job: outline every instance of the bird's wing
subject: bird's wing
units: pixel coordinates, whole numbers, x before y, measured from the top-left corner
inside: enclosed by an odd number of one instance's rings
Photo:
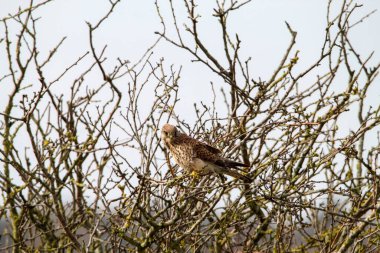
[[[231,169],[232,168],[240,170],[237,166],[240,166],[245,165],[231,160],[225,159],[211,152],[206,146],[201,143],[193,146],[193,152],[195,160],[195,161],[199,159],[202,160],[202,164],[206,164],[208,163],[216,165],[213,169],[214,172],[219,173],[226,174],[236,178],[247,182],[251,182],[250,178]]]
[[[237,168],[240,167],[250,167],[250,165],[248,164],[246,164],[239,162],[234,161],[229,159],[223,158],[222,160],[218,160],[216,163],[217,165],[225,167]]]
[[[206,153],[210,152],[211,153],[217,155],[221,154],[222,152],[222,151],[216,148],[205,143],[199,141],[195,139],[188,136],[186,136],[194,147],[194,148],[198,149],[202,152],[206,152]],[[201,150],[205,150],[204,149],[208,151],[208,152],[204,151]]]
[[[176,140],[176,142],[181,143],[186,143],[186,145],[188,145],[192,146],[193,155],[192,153],[193,158],[198,158],[202,160],[225,168],[230,167],[235,168],[240,166],[244,167],[248,167],[248,165],[247,165],[227,159],[224,158],[220,156],[221,152],[220,150],[209,145],[201,142],[188,136],[184,134],[181,134]]]
[[[194,146],[193,150],[194,152],[194,157],[197,158],[201,159],[208,162],[211,162],[216,165],[223,167],[230,168],[244,167],[248,167],[250,166],[243,163],[237,162],[227,159],[219,156],[220,150],[215,149],[219,152],[213,152],[215,148],[199,142],[197,142]]]
[[[204,153],[207,155],[210,153],[216,155],[218,155],[222,153],[222,151],[216,148],[204,143],[197,140],[185,134],[181,133],[175,140],[175,143],[179,144],[182,143],[187,143],[187,145],[191,145],[192,146],[194,150],[198,150],[199,152]]]
[[[201,143],[199,143],[205,147],[203,148],[205,148],[212,153],[217,155],[222,153],[221,150],[218,149],[207,144]]]
[[[211,149],[209,148],[212,147],[202,143],[198,142],[193,146],[193,154],[194,158],[198,158],[204,161],[214,163],[218,160],[221,158],[217,155],[218,153],[214,150],[212,150],[216,148]]]

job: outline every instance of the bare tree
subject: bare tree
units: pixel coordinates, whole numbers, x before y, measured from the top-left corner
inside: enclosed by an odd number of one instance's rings
[[[299,50],[296,43],[297,32],[286,22],[290,43],[271,78],[255,80],[249,57],[239,54],[242,43],[238,35],[230,32],[228,16],[249,5],[251,1],[216,1],[213,15],[219,22],[221,34],[213,43],[221,43],[224,55],[215,55],[197,31],[202,23],[195,0],[182,0],[186,17],[172,0],[156,2],[157,13],[162,25],[155,42],[134,64],[123,58],[114,66],[108,65],[106,46],[98,45],[94,37],[121,1],[109,1],[109,9],[97,23],[88,23],[88,49],[55,77],[48,77],[46,70],[52,64],[65,38],[47,53],[37,46],[41,35],[38,31],[39,20],[35,13],[53,2],[49,0],[37,4],[31,1],[29,7],[1,19],[3,30],[0,45],[7,58],[7,69],[2,69],[0,80],[2,92],[6,89],[9,95],[5,107],[1,109],[0,130],[2,145],[0,152],[0,184],[1,196],[0,219],[5,222],[1,232],[0,250],[7,252],[215,252],[377,252],[380,247],[379,232],[380,104],[368,101],[367,95],[376,84],[380,64],[372,64],[373,53],[363,57],[351,41],[351,30],[367,19],[372,13],[354,21],[352,15],[362,6],[353,1],[328,1],[326,16],[326,30],[319,57],[309,66],[299,66]],[[224,155],[251,165],[244,173],[254,181],[250,184],[233,179],[223,180],[214,176],[189,175],[172,162],[169,154],[160,141],[159,128],[168,121],[176,123],[181,130],[222,150]],[[180,49],[194,59],[191,64],[201,64],[220,79],[221,85],[212,85],[211,101],[194,105],[195,122],[186,122],[177,109],[181,85],[181,67],[167,66],[163,58],[155,60],[153,50],[158,43],[168,43]],[[341,125],[348,113],[352,124],[350,132],[344,131]],[[224,98],[225,108],[216,107],[215,99]],[[166,4],[172,15],[165,16],[162,11]],[[179,16],[187,20],[180,26]],[[97,76],[97,83],[92,82],[91,75]],[[69,87],[60,93],[58,86]]]

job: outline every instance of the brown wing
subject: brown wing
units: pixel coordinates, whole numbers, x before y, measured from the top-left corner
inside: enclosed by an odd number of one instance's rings
[[[196,143],[193,149],[195,158],[199,158],[205,161],[211,162],[215,164],[216,165],[227,168],[232,168],[245,167],[249,167],[249,165],[248,165],[221,157],[219,156],[220,150],[216,150],[219,152],[215,153],[211,152],[214,151],[211,149],[210,151],[210,147],[214,149],[213,147],[206,145],[202,143]]]
[[[198,158],[204,161],[206,161],[222,167],[229,167],[248,166],[246,165],[241,163],[226,159],[220,156],[221,151],[220,150],[209,145],[201,142],[188,136],[185,134],[181,133],[176,139],[176,143],[185,143],[190,146],[192,147],[193,153],[194,154],[192,154],[194,158]]]
[[[238,169],[238,167],[250,167],[250,165],[238,162],[235,162],[235,161],[224,158],[219,160],[218,160],[214,163],[217,165],[224,167],[234,168]]]
[[[201,143],[201,145],[203,145],[206,149],[212,153],[217,155],[220,154],[221,154],[221,150],[218,149],[207,144]]]
[[[220,150],[214,148],[208,145],[201,143],[196,140],[192,139],[193,148],[193,152],[194,158],[198,158],[204,161],[212,163],[221,167],[219,170],[215,170],[215,172],[229,175],[238,179],[240,179],[246,182],[251,182],[251,179],[248,177],[228,168],[240,169],[237,167],[240,166],[248,167],[247,165],[227,159],[219,156]],[[216,152],[217,153],[213,153],[213,151]]]
[[[198,149],[201,151],[199,152],[213,153],[211,154],[217,155],[221,154],[221,151],[218,149],[207,144],[201,142],[195,139],[194,139],[183,133],[180,133],[175,140],[175,141],[177,144],[182,143],[187,143],[192,146],[193,146],[194,149]],[[200,150],[205,150],[203,151]],[[207,151],[209,152],[206,152]]]
[[[214,163],[218,161],[220,158],[217,154],[221,152],[220,151],[205,144],[198,142],[193,146],[194,157],[206,161]],[[218,152],[215,151],[217,150]]]

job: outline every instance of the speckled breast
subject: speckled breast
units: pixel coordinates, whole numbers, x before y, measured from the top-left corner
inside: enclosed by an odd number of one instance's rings
[[[190,147],[187,145],[180,144],[174,145],[173,144],[169,146],[169,148],[170,150],[176,163],[184,169],[187,170],[192,171],[192,165],[193,153],[191,147]]]

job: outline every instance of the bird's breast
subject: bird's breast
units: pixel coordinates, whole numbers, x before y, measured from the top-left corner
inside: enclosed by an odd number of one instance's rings
[[[181,166],[182,168],[187,170],[191,170],[191,166],[193,155],[192,149],[186,145],[173,145],[173,144],[168,146],[172,155],[177,164]]]

